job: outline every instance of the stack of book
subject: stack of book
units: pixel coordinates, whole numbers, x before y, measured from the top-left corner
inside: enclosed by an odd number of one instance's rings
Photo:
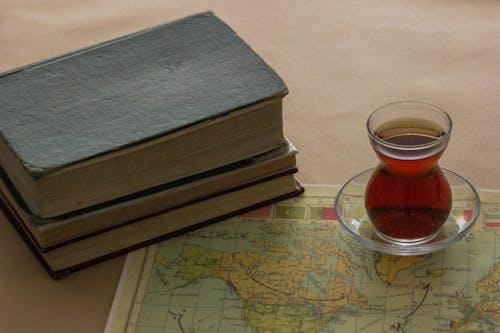
[[[182,232],[301,193],[304,189],[293,179],[297,169],[294,146],[283,136],[282,101],[287,92],[286,86],[273,69],[264,61],[229,27],[212,13],[208,11],[6,73],[0,75],[0,207],[51,275],[57,278],[92,264]]]

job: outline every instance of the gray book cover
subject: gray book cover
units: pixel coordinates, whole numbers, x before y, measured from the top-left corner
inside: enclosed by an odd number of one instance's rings
[[[205,120],[218,117],[237,109],[287,93],[285,84],[271,67],[260,57],[227,25],[212,13],[208,12],[195,15],[45,61],[8,72],[0,75],[0,137],[29,171],[42,172],[61,168],[71,164],[168,134]]]

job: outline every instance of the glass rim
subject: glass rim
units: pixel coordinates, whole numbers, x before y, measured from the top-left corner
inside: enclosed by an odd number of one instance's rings
[[[444,110],[432,104],[426,102],[410,100],[403,101],[398,101],[389,103],[381,106],[374,110],[370,115],[367,120],[366,125],[367,129],[370,139],[385,147],[390,148],[404,150],[417,150],[431,148],[449,140],[452,130],[453,125],[452,120],[449,114]],[[375,115],[381,111],[388,108],[393,107],[400,105],[417,105],[425,107],[436,111],[444,115],[448,124],[448,128],[445,130],[443,135],[437,138],[433,141],[428,143],[422,144],[409,145],[392,143],[384,140],[375,135],[370,128],[370,124]]]

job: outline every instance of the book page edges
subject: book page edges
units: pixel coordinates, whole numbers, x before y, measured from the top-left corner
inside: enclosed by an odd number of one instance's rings
[[[47,218],[104,201],[110,200],[118,195],[123,195],[123,189],[117,185],[128,185],[138,191],[136,187],[121,178],[130,179],[125,175],[121,176],[115,172],[117,166],[127,166],[127,174],[135,173],[134,167],[139,168],[149,165],[157,169],[173,163],[175,156],[170,156],[160,149],[162,145],[171,150],[177,150],[177,146],[168,148],[168,142],[183,140],[191,135],[197,135],[203,130],[208,136],[213,126],[223,128],[226,121],[233,122],[240,118],[256,118],[256,111],[265,116],[281,118],[268,122],[273,126],[281,126],[282,99],[275,99],[253,105],[218,118],[208,120],[167,136],[157,138],[123,149],[116,150],[89,160],[70,165],[62,169],[46,170],[42,173],[31,173],[16,157],[13,152],[0,139],[0,152],[4,153],[4,168],[17,190],[25,200],[33,214],[43,218]],[[268,150],[266,145],[271,143],[275,148],[283,144],[284,138],[281,127],[274,129],[269,129],[276,137],[265,135],[268,141],[255,137],[251,139],[262,148],[256,147],[251,151],[245,153],[239,152],[229,160],[225,161],[221,164],[215,161],[211,164],[207,163],[204,169],[209,169],[233,162],[262,153]],[[72,199],[70,195],[63,195],[62,193],[77,193],[75,178],[92,180],[95,188],[103,176],[107,182],[115,182],[117,186],[107,186],[108,190],[115,193],[102,194],[105,198],[93,198],[94,190],[86,186],[87,195],[79,190],[79,198]],[[179,172],[184,172],[168,179],[156,180],[150,178],[145,184],[141,184],[141,189],[188,176],[188,172],[176,163]],[[73,200],[70,206],[75,206],[69,210],[57,208],[53,205],[66,206],[64,201]],[[104,171],[108,170],[109,177],[104,177]],[[225,160],[232,156],[220,156]],[[192,139],[192,145],[198,145]],[[261,131],[267,130],[264,126]],[[131,193],[129,188],[126,192]]]

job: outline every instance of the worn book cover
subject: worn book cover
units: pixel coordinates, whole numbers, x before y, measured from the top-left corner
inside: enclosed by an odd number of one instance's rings
[[[274,70],[226,24],[211,12],[198,14],[5,73],[0,78],[0,162],[34,214],[44,218],[62,214],[195,173],[234,162],[266,151],[283,143],[281,98],[288,92],[285,84]]]

